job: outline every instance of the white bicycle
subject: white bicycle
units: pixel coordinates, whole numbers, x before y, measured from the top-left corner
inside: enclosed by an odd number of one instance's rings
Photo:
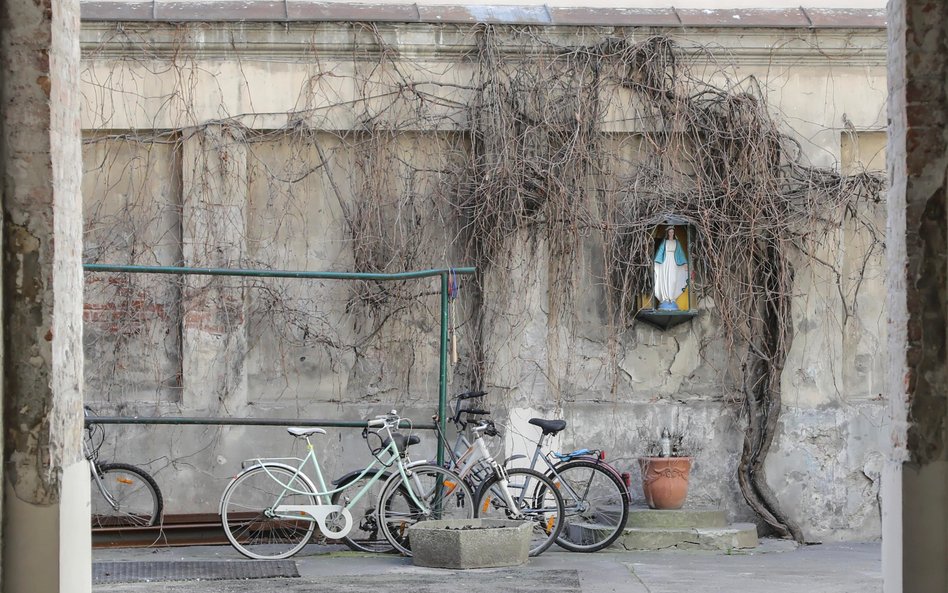
[[[394,468],[381,490],[375,512],[378,526],[389,543],[402,554],[411,555],[408,527],[419,521],[434,519],[471,519],[474,514],[471,490],[456,473],[423,460],[409,462],[405,456],[408,447],[418,442],[417,437],[403,435],[397,431],[403,421],[394,410],[389,414],[370,420],[363,432],[375,460],[354,480],[339,488],[327,489],[310,437],[327,432],[319,428],[288,428],[289,435],[306,440],[307,454],[304,458],[253,459],[230,483],[223,493],[219,510],[224,530],[231,544],[243,555],[256,559],[282,559],[294,555],[310,542],[318,530],[326,538],[335,540],[347,536],[353,528],[352,510],[369,491],[373,484],[386,473],[382,468]],[[303,470],[310,460],[320,489]],[[339,494],[352,489],[351,495],[339,500]],[[349,488],[354,484],[361,484],[360,488]]]

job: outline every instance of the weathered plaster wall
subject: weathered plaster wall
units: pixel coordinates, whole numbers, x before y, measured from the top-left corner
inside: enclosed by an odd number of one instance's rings
[[[86,176],[87,256],[95,261],[349,270],[356,258],[346,229],[356,195],[374,179],[394,204],[377,222],[380,243],[402,229],[397,201],[405,191],[436,195],[442,179],[419,176],[403,189],[399,176],[347,153],[336,137],[386,106],[393,122],[412,104],[361,98],[393,82],[378,64],[377,35],[399,51],[402,75],[445,85],[428,108],[442,116],[464,103],[473,66],[461,59],[474,41],[465,27],[386,25],[370,31],[347,25],[274,26],[242,24],[169,28],[157,25],[127,27],[87,24],[83,33],[85,53],[83,79]],[[421,421],[431,416],[437,392],[437,295],[422,296],[416,309],[381,325],[344,284],[330,282],[142,279],[88,276],[88,380],[102,387],[86,399],[107,413],[362,418],[395,406]],[[544,241],[524,234],[505,247],[509,273],[485,276],[483,347],[488,362],[485,379],[496,415],[509,418],[507,448],[524,449],[536,430],[525,422],[532,415],[561,415],[570,422],[557,447],[602,446],[622,468],[634,471],[634,458],[664,426],[684,430],[699,448],[691,494],[692,503],[725,506],[732,518],[751,518],[737,488],[735,469],[741,445],[739,413],[722,375],[729,365],[714,318],[714,303],[703,299],[699,319],[664,333],[638,324],[610,341],[610,318],[601,287],[602,253],[594,235],[585,242],[581,265],[564,272]],[[810,539],[862,539],[879,537],[878,491],[885,363],[879,346],[885,339],[881,256],[862,227],[846,226],[827,236],[819,249],[827,265],[799,270],[794,301],[795,341],[782,378],[786,411],[767,470],[773,488]],[[783,113],[814,164],[843,167],[873,163],[885,123],[884,34],[880,31],[700,30],[681,42],[717,45],[722,60],[735,60],[734,78],[758,77],[775,112]],[[172,512],[210,511],[241,460],[253,454],[285,454],[291,440],[276,429],[154,428],[113,429],[105,456],[146,465],[155,472]],[[433,119],[442,130],[397,136],[403,160],[422,170],[463,154],[463,119]],[[431,248],[419,256],[416,269],[456,264],[455,229],[447,222],[419,239]],[[326,470],[332,476],[369,460],[356,431],[333,430],[323,444],[341,447],[342,458]],[[109,243],[119,221],[100,214],[146,208],[148,224]],[[477,328],[461,325],[461,363],[449,390],[461,391]],[[288,111],[327,131],[286,137]],[[434,201],[409,215],[448,222],[451,214]],[[608,125],[617,136],[635,135],[636,121],[615,116]],[[564,280],[579,288],[568,307],[551,297]],[[180,129],[144,150],[125,137],[162,135]],[[576,42],[587,30],[550,30],[564,42]],[[419,282],[407,289],[424,295],[435,286]],[[148,252],[128,248],[151,241],[159,246]],[[460,316],[465,319],[470,298],[462,293]],[[615,31],[644,37],[657,31]],[[881,205],[863,214],[881,219]],[[112,350],[129,363],[115,366]]]
[[[2,66],[3,258],[3,424],[4,452],[3,591],[8,592],[45,591],[88,591],[91,586],[89,530],[74,528],[88,521],[88,468],[80,449],[82,389],[82,343],[81,198],[79,192],[82,177],[78,85],[79,63],[79,6],[77,0],[47,1],[35,2],[8,2],[3,4]]]

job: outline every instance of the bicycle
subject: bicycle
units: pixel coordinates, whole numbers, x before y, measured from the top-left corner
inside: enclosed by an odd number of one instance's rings
[[[85,426],[86,436],[82,443],[84,455],[90,465],[91,480],[94,486],[91,497],[91,523],[93,529],[111,527],[149,527],[158,524],[162,516],[163,508],[163,499],[157,483],[145,470],[133,465],[122,463],[98,463],[99,451],[105,439],[104,431],[99,424],[90,423]],[[95,412],[88,406],[84,406],[84,417],[95,417]]]
[[[310,436],[327,433],[321,428],[287,428],[289,435],[306,440],[307,453],[304,458],[255,459],[232,480],[222,495],[219,510],[226,537],[241,554],[254,559],[279,559],[291,557],[308,544],[318,527],[321,534],[328,539],[339,539],[349,534],[354,524],[351,510],[365,495],[382,474],[376,468],[396,468],[384,483],[376,508],[377,525],[391,546],[406,556],[411,556],[409,527],[417,521],[446,518],[473,518],[471,489],[453,472],[423,460],[411,462],[405,456],[408,446],[417,442],[417,437],[402,435],[396,431],[403,420],[394,412],[368,421],[362,435],[368,442],[377,436],[378,446],[368,445],[375,460],[359,474],[358,479],[367,478],[367,482],[342,504],[333,503],[330,497],[349,489],[349,485],[327,490]],[[303,469],[311,462],[321,489],[317,489]]]
[[[563,454],[553,451],[543,454],[546,439],[566,429],[566,421],[531,418],[528,422],[542,430],[528,468],[535,471],[540,460],[546,465],[546,471],[541,473],[553,482],[553,487],[562,495],[566,508],[565,521],[556,543],[562,548],[576,552],[594,552],[608,547],[622,534],[627,522],[631,498],[627,487],[619,471],[605,461],[605,451],[582,449]],[[473,391],[458,395],[453,420],[459,430],[454,447],[446,446],[454,464],[459,462],[456,452],[461,448],[470,448],[470,443],[464,435],[465,420],[461,415],[486,417],[490,412],[480,407],[461,409],[462,401],[482,398],[486,393],[482,391]],[[503,462],[505,466],[513,460],[526,458],[526,455],[513,455]],[[439,437],[447,444],[439,430]]]
[[[459,447],[446,446],[451,460],[447,466],[470,484],[477,483],[477,489],[474,495],[475,517],[492,518],[502,518],[532,521],[533,529],[529,554],[533,557],[540,555],[556,541],[563,527],[566,511],[564,500],[554,482],[548,477],[530,468],[518,468],[508,469],[504,466],[510,459],[501,464],[496,461],[485,444],[482,435],[499,436],[494,423],[489,420],[480,420],[470,429],[475,438],[470,442],[462,435],[469,424],[460,418],[462,414],[472,415],[487,414],[482,410],[460,410],[460,398],[453,420],[459,428],[459,443],[462,439],[467,445],[463,452],[458,453]],[[434,419],[439,438],[448,445],[436,415]]]

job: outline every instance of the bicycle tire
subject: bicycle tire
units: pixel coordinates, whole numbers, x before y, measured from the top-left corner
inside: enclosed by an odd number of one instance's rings
[[[386,482],[378,508],[379,523],[383,533],[393,548],[404,555],[411,556],[409,527],[419,521],[443,519],[470,519],[474,517],[474,510],[471,504],[473,498],[469,486],[454,472],[436,465],[428,464],[406,469],[412,489],[418,499],[431,510],[430,516],[424,514],[413,500],[401,477],[401,473],[396,473]]]
[[[523,512],[534,525],[529,554],[532,557],[538,556],[548,549],[558,537],[565,519],[565,507],[563,499],[551,480],[540,472],[525,468],[506,469],[509,492],[519,507],[516,513],[509,510],[503,496],[498,490],[501,476],[495,475],[481,484],[475,497],[475,517],[513,519]]]
[[[353,518],[353,524],[351,532],[342,538],[344,544],[352,550],[373,553],[392,553],[397,551],[384,535],[379,527],[378,514],[378,504],[388,476],[387,472],[379,470],[373,474],[367,474],[360,479],[357,475],[345,482],[336,484],[336,487],[342,487],[347,488],[333,494],[331,501],[334,505],[345,505],[349,498],[346,493],[353,489],[357,493],[363,486],[360,482],[364,483],[376,475],[381,474],[384,478],[379,478],[354,506],[349,508]]]
[[[595,552],[610,546],[624,531],[629,515],[629,493],[622,480],[598,463],[587,460],[572,460],[557,465],[546,475],[556,482],[557,478],[568,483],[570,487],[564,488],[561,483],[557,489],[563,497],[567,510],[565,523],[556,543],[564,549],[575,552]],[[579,501],[571,500],[573,492],[580,497]]]
[[[317,491],[308,477],[302,474],[297,474],[293,468],[276,464],[261,464],[252,467],[239,474],[226,488],[221,501],[221,521],[228,540],[243,555],[253,559],[284,559],[294,555],[309,543],[316,529],[316,522],[305,519],[293,520],[271,516],[271,510],[278,498],[282,504],[304,505],[319,504],[314,494],[298,494],[290,492],[284,496],[284,485],[300,490],[312,493]]]
[[[97,469],[98,481],[94,476],[91,498],[91,516],[92,528],[137,526],[141,527],[154,526],[161,520],[163,509],[163,497],[156,481],[145,470],[133,465],[121,463],[108,463],[92,467]],[[107,499],[103,489],[107,489],[109,494],[115,503],[114,507]]]

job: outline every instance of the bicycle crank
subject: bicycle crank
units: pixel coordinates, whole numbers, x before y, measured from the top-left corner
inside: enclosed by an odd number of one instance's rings
[[[274,514],[283,519],[298,519],[302,516],[307,516],[316,522],[322,535],[330,539],[340,539],[349,533],[353,524],[353,519],[349,510],[340,505],[320,504],[318,505],[279,505],[274,510]]]

